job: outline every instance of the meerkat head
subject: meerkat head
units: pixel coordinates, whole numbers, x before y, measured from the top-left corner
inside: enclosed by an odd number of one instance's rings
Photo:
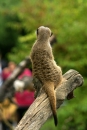
[[[37,38],[43,39],[42,38],[48,39],[52,36],[52,32],[51,31],[48,27],[40,26],[37,30]]]

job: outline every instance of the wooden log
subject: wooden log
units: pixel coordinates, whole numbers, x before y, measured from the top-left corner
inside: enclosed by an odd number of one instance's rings
[[[47,121],[50,116],[52,116],[52,113],[49,101],[47,95],[43,92],[40,96],[36,98],[36,99],[27,111],[24,116],[21,120],[18,125],[15,129],[16,130],[39,130],[43,124]],[[57,104],[57,108],[59,108],[66,98],[70,92],[71,92],[75,89],[83,84],[83,78],[77,71],[73,70],[69,70],[68,72],[63,75],[63,76],[66,80],[57,88],[56,87],[55,93],[56,91]]]

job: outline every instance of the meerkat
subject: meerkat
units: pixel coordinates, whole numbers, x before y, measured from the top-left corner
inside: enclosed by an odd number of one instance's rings
[[[62,76],[62,72],[61,67],[57,65],[54,59],[54,58],[51,45],[50,46],[50,42],[49,40],[52,34],[50,29],[47,27],[42,26],[37,29],[37,39],[33,46],[31,50],[30,56],[32,64],[32,66],[33,76],[40,80],[43,85],[42,86],[46,93],[49,98],[50,103],[54,119],[55,126],[57,126],[58,122],[56,110],[56,97],[54,89],[59,86],[59,85],[62,81],[63,77]]]

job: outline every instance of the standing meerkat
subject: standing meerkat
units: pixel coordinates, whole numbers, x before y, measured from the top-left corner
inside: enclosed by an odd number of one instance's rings
[[[60,67],[58,66],[57,65],[55,61],[54,62],[54,57],[52,52],[52,48],[50,44],[49,37],[50,39],[52,32],[51,34],[51,30],[47,27],[42,26],[37,29],[37,39],[33,46],[31,50],[30,56],[32,63],[33,76],[41,81],[41,82],[46,93],[49,98],[50,103],[54,119],[54,120],[56,127],[58,123],[56,109],[56,97],[54,89],[59,86],[59,85],[62,81],[63,77],[62,76],[62,71]]]

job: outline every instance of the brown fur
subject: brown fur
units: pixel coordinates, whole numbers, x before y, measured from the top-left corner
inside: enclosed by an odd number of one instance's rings
[[[57,65],[55,61],[54,62],[54,57],[52,51],[51,45],[50,44],[49,39],[51,35],[51,30],[49,28],[42,26],[38,28],[37,36],[37,40],[34,44],[31,51],[30,57],[31,57],[33,73],[33,76],[37,78],[42,82],[43,86],[43,88],[48,96],[50,101],[51,107],[53,113],[55,124],[56,126],[58,122],[57,120],[56,107],[56,98],[54,89],[61,83],[62,79],[62,71],[60,67],[58,66]]]

